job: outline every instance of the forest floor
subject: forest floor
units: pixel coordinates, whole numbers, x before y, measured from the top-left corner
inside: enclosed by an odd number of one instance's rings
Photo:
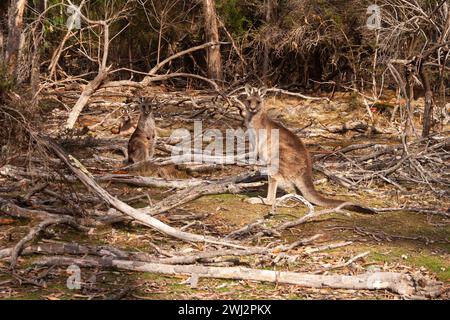
[[[272,242],[287,243],[320,233],[324,236],[309,246],[292,249],[288,254],[299,257],[294,261],[264,261],[255,256],[239,257],[239,265],[276,270],[285,270],[314,273],[344,262],[361,253],[369,251],[368,255],[346,266],[329,272],[351,275],[374,270],[420,273],[443,282],[445,287],[450,287],[450,219],[444,216],[406,211],[396,211],[369,215],[351,213],[327,215],[283,232],[279,238],[264,236],[253,243],[264,244]],[[101,299],[114,297],[126,288],[125,299],[401,299],[399,295],[386,291],[319,289],[306,288],[292,285],[201,278],[196,286],[190,286],[187,276],[165,276],[157,274],[90,268],[82,268],[81,276],[84,283],[81,290],[69,290],[66,285],[68,275],[63,267],[37,267],[33,263],[40,255],[19,257],[20,273],[11,275],[7,259],[0,260],[0,299]],[[298,133],[314,156],[320,156],[341,147],[357,143],[399,144],[400,140],[395,132],[371,135],[352,131],[342,134],[333,134],[322,129],[327,126],[341,124],[347,121],[368,118],[364,106],[358,105],[350,94],[339,94],[330,103],[289,98],[270,98],[267,102],[272,114],[290,128],[305,128]],[[161,221],[193,233],[221,237],[267,215],[271,208],[263,205],[253,205],[246,202],[246,198],[265,195],[267,186],[263,186],[238,194],[222,194],[205,196],[157,216]],[[50,243],[56,242],[114,246],[120,249],[154,253],[158,250],[186,253],[202,249],[202,245],[181,242],[167,237],[146,227],[129,222],[98,227],[92,234],[85,234],[63,226],[50,228],[40,241]],[[333,197],[355,201],[376,208],[408,206],[450,208],[448,193],[433,192],[426,185],[404,184],[401,191],[393,185],[379,180],[367,181],[350,190],[331,181],[316,171],[314,178],[317,189]],[[90,162],[87,168],[94,173],[116,172],[122,166],[123,154],[106,150],[100,154],[88,147],[83,149],[76,145],[64,144],[65,149],[81,161],[101,156],[113,161],[106,166],[98,161]],[[149,196],[133,202],[133,207],[141,207],[165,197],[174,190],[138,188],[123,184],[103,183],[103,187],[122,200],[141,195]],[[0,249],[14,246],[28,231],[32,223],[28,220],[7,218],[0,213]],[[185,127],[192,131],[192,118],[183,119],[175,107],[163,106],[155,113],[161,136],[169,136],[174,128]],[[291,207],[278,207],[275,215],[266,218],[266,225],[271,226],[300,217],[306,212],[305,206],[298,204]],[[51,136],[57,136],[67,117],[67,110],[47,110],[43,130]],[[118,111],[101,125],[83,135],[103,140],[117,139],[118,135],[110,132],[117,126]],[[80,125],[88,126],[102,121],[111,108],[85,108],[79,120]],[[211,172],[193,174],[198,178],[226,177],[245,172],[248,168],[228,165]],[[242,123],[224,118],[203,116],[203,128],[238,128]],[[0,175],[0,185],[21,185],[16,191],[5,193],[0,188],[0,197],[20,197],[27,193],[30,186]],[[172,167],[167,170],[140,171],[139,175],[158,175],[167,178],[193,178],[190,174]],[[308,249],[324,243],[352,241],[347,246],[318,252],[313,255],[307,253]],[[70,197],[75,201],[90,195],[84,187],[76,185],[71,187]],[[377,114],[377,127],[388,129],[392,127],[386,114]],[[173,220],[173,216],[190,214],[202,217],[195,220]],[[45,280],[43,285],[27,283],[26,278],[32,276]],[[126,135],[118,143],[126,147]],[[446,299],[450,298],[448,291],[440,297]],[[359,150],[355,154],[364,155],[365,150]],[[156,156],[164,155],[159,149]]]

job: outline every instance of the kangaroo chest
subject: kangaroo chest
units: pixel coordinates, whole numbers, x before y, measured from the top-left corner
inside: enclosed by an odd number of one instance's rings
[[[272,162],[274,162],[274,157],[278,157],[278,130],[274,130],[271,126],[266,124],[261,118],[255,116],[249,121],[247,126],[248,128],[249,139],[251,150],[257,155],[259,162],[264,162],[260,164],[271,165]]]

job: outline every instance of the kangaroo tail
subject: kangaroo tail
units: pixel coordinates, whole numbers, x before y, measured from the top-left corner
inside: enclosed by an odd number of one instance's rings
[[[329,207],[336,207],[346,202],[341,200],[327,198],[321,195],[315,188],[311,178],[306,175],[294,182],[297,190],[301,192],[305,199],[314,204],[317,205]],[[343,207],[343,209],[360,213],[367,214],[374,214],[378,213],[374,210],[357,204],[348,204]]]

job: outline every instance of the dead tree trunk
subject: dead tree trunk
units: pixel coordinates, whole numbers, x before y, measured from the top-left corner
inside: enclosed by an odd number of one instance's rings
[[[203,0],[203,11],[205,22],[205,28],[206,40],[209,42],[219,43],[219,34],[214,0]],[[209,47],[208,49],[207,56],[208,73],[208,77],[214,80],[219,80],[219,81],[223,79],[222,64],[220,50],[220,44]]]
[[[70,130],[73,128],[78,118],[84,107],[88,102],[93,93],[97,90],[107,77],[110,70],[110,66],[107,66],[110,42],[109,25],[107,21],[93,21],[89,19],[82,15],[82,18],[92,25],[99,25],[103,27],[103,53],[101,61],[99,61],[99,70],[97,76],[90,82],[86,85],[84,89],[76,103],[72,109],[70,113],[65,127]]]
[[[23,36],[23,17],[27,0],[11,0],[11,2],[8,11],[8,33],[6,46],[5,61],[7,65],[7,73],[9,77],[14,78],[16,76],[19,53],[24,41]]]
[[[254,269],[243,267],[213,267],[198,265],[175,265],[128,260],[110,259],[86,258],[76,259],[78,258],[52,256],[41,259],[35,263],[42,266],[65,266],[73,264],[85,267],[103,267],[124,270],[173,275],[187,275],[206,278],[245,280],[289,284],[310,288],[326,288],[360,290],[388,290],[406,297],[417,298],[429,297],[433,298],[439,296],[441,292],[442,284],[424,277],[405,273],[385,272],[377,272],[354,275],[348,275],[332,274],[322,275],[292,272],[288,271],[279,271],[259,269]]]
[[[419,71],[422,82],[425,92],[425,105],[424,109],[423,122],[422,137],[427,137],[429,134],[431,129],[433,117],[433,93],[431,87],[428,71],[425,70],[424,61],[422,61],[420,65]]]
[[[406,121],[405,132],[408,136],[412,136],[416,132],[414,126],[413,120],[414,114],[414,102],[413,104],[414,98],[414,68],[415,68],[413,64],[409,64],[404,67],[405,71],[405,75],[407,92],[408,96],[405,97],[406,101],[407,123]]]
[[[47,0],[39,0],[36,7],[36,10],[38,14],[37,25],[34,31],[33,40],[33,49],[34,53],[32,58],[31,67],[31,85],[33,93],[36,94],[38,91],[40,71],[41,46],[43,39],[43,23],[44,19],[45,11],[47,7]],[[34,100],[33,98],[33,103],[36,105],[38,101],[36,96]]]
[[[1,68],[5,65],[4,60],[4,52],[5,54],[4,48],[4,44],[3,27],[0,22],[0,68]],[[1,14],[0,17],[1,19]]]

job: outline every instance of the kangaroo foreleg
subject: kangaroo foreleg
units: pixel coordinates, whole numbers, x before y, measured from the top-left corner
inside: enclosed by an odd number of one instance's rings
[[[274,179],[274,178],[269,176],[268,181],[268,186],[267,197],[265,198],[259,197],[255,197],[247,199],[247,203],[248,202],[252,204],[259,204],[272,205],[275,203],[276,199],[276,195],[278,184],[278,180]]]

